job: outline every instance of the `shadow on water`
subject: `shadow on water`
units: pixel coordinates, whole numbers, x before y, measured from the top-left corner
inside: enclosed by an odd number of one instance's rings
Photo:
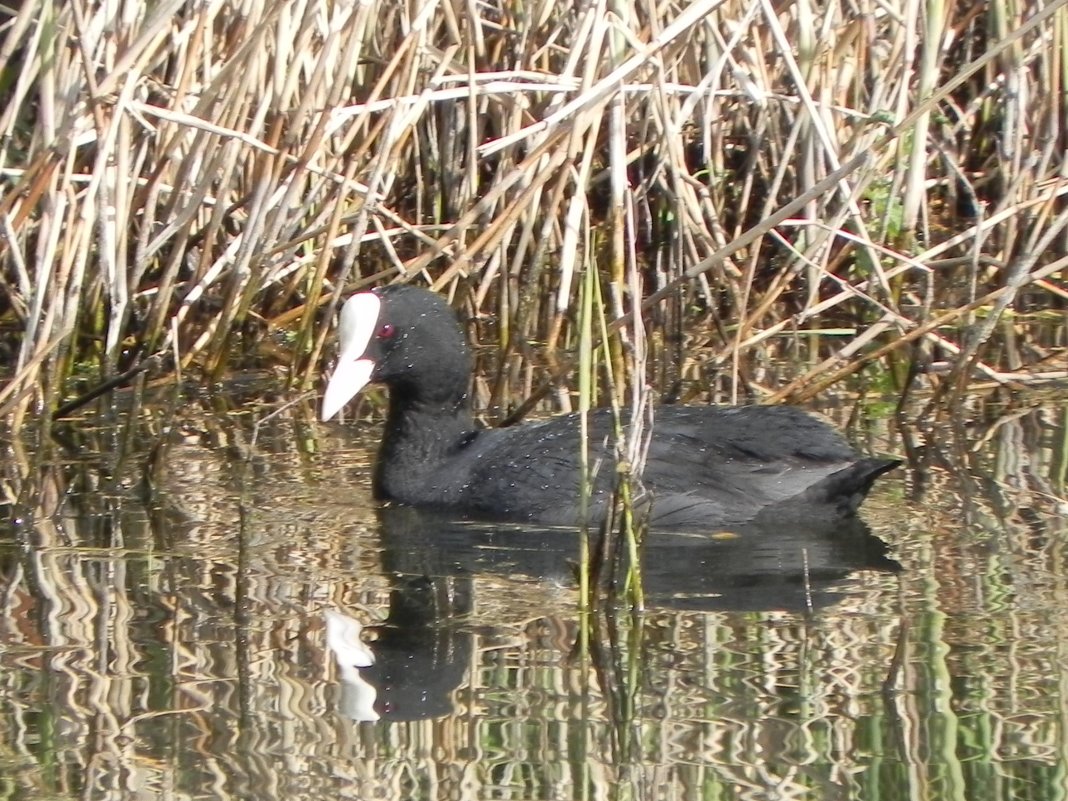
[[[898,564],[887,556],[887,547],[860,518],[841,522],[829,528],[807,528],[802,525],[778,525],[759,519],[726,531],[705,534],[656,531],[647,538],[643,563],[643,579],[649,608],[748,611],[779,610],[801,612],[834,602],[837,583],[857,570],[897,570]],[[551,528],[467,522],[405,508],[385,508],[380,514],[385,570],[397,575],[438,577],[492,572],[565,582],[571,581],[576,573],[576,532],[569,528]]]
[[[475,577],[490,574],[531,579],[563,585],[574,584],[577,549],[574,529],[477,523],[402,507],[379,510],[383,570],[392,582],[388,619],[376,629],[379,637],[373,646],[374,664],[361,671],[363,679],[377,690],[377,711],[384,716],[403,719],[449,713],[451,692],[462,682],[471,654],[471,632],[454,623],[471,613]],[[887,546],[860,520],[849,520],[830,529],[776,528],[759,520],[716,536],[655,532],[646,543],[643,578],[648,607],[661,610],[810,612],[840,599],[841,582],[859,570],[896,571],[900,566],[887,555]]]
[[[644,556],[649,612],[593,620],[591,649],[580,654],[573,573],[577,550],[572,532],[466,523],[373,504],[367,483],[376,430],[320,426],[299,406],[275,417],[239,398],[231,411],[213,399],[181,405],[174,417],[149,410],[68,428],[65,442],[8,442],[0,479],[9,524],[0,537],[0,779],[5,798],[129,796],[166,793],[215,797],[556,798],[929,797],[1057,798],[1068,740],[1061,722],[1068,698],[1068,623],[1055,612],[1068,589],[1064,508],[1066,406],[1057,399],[1009,413],[976,403],[960,427],[905,433],[911,467],[881,481],[860,522],[831,533],[784,528],[772,521],[713,537],[656,535]],[[875,451],[894,452],[903,435],[876,423],[858,434]]]

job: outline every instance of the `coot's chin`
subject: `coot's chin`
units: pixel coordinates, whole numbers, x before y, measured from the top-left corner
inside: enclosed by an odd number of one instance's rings
[[[580,426],[574,414],[498,430],[479,429],[473,421],[468,394],[471,366],[468,349],[455,315],[442,298],[426,290],[405,285],[395,285],[352,296],[340,311],[338,363],[325,392],[321,417],[328,421],[369,382],[384,383],[390,390],[389,410],[372,484],[377,497],[398,503],[482,517],[559,524],[579,524]],[[791,407],[663,407],[657,408],[642,481],[649,494],[651,524],[662,527],[714,530],[756,518],[831,522],[853,515],[877,477],[899,463],[893,460],[860,457],[835,430],[814,417]],[[586,422],[596,465],[589,523],[605,512],[614,479],[611,418],[605,413],[592,413]]]

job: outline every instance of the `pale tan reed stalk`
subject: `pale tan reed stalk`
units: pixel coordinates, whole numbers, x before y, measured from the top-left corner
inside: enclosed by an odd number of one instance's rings
[[[987,376],[1009,369],[926,321],[999,290],[1036,243],[1047,242],[1050,261],[1064,253],[1064,236],[1052,236],[1056,213],[1027,217],[1064,172],[1065,1],[970,10],[936,0],[899,0],[843,6],[718,0],[668,4],[453,2],[426,4],[297,2],[145,6],[124,0],[105,8],[80,1],[23,5],[0,13],[0,313],[13,355],[2,411],[54,408],[85,382],[117,374],[152,353],[180,353],[186,374],[216,376],[254,360],[257,346],[283,326],[294,334],[289,368],[299,384],[316,375],[328,337],[327,321],[347,287],[405,276],[463,296],[469,310],[496,320],[502,357],[486,396],[501,406],[566,372],[574,346],[574,274],[603,268],[616,331],[637,307],[625,295],[640,286],[644,311],[657,306],[661,329],[651,331],[650,367],[657,376],[683,376],[689,340],[707,343],[702,359],[731,366],[723,380],[729,398],[764,393],[748,379],[751,359],[773,358],[793,327],[842,329],[842,317],[888,326],[872,342],[811,338],[814,366],[836,351],[867,357],[895,336],[916,332],[943,352],[971,354]],[[1035,309],[1062,289],[1054,274],[1012,301]],[[924,269],[930,259],[966,259],[962,266]],[[626,365],[619,348],[610,351],[617,374]]]

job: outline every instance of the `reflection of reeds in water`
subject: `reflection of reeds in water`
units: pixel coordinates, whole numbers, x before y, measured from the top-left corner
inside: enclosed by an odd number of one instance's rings
[[[586,786],[594,797],[612,798],[618,783],[684,798],[770,787],[870,799],[890,783],[916,798],[933,786],[967,789],[992,774],[1008,794],[1051,797],[1064,772],[1065,661],[1057,651],[1068,638],[1059,604],[1064,595],[1063,532],[1050,496],[1065,496],[1064,404],[1008,417],[975,403],[962,441],[948,428],[923,433],[915,463],[926,470],[925,494],[881,513],[896,489],[891,480],[872,500],[873,522],[898,545],[902,575],[858,575],[841,603],[815,612],[652,612],[596,639],[616,646],[582,664],[570,652],[577,633],[569,592],[553,602],[543,586],[495,576],[479,586],[490,590],[445,640],[464,667],[451,700],[457,712],[434,720],[356,724],[339,714],[339,689],[325,645],[324,608],[351,609],[368,626],[380,621],[390,593],[361,502],[333,497],[339,473],[367,464],[363,451],[330,462],[294,447],[300,414],[276,417],[251,459],[237,445],[251,436],[247,420],[185,411],[186,437],[162,450],[151,503],[136,504],[145,453],[115,454],[113,431],[84,432],[73,463],[43,448],[12,452],[3,469],[4,497],[21,500],[18,525],[0,544],[0,718],[6,774],[43,793],[71,793],[86,782],[120,796],[137,785],[192,795],[312,798],[335,797],[339,786],[379,797],[573,797]],[[157,427],[146,416],[126,442],[153,445]],[[882,692],[899,640],[904,653],[888,695]],[[341,441],[323,443],[323,452],[341,452]]]
[[[599,269],[610,287],[612,321],[631,310],[626,295],[641,283],[647,301],[652,383],[670,393],[689,355],[683,339],[701,340],[703,372],[722,375],[727,397],[806,397],[875,363],[876,379],[900,390],[910,361],[962,363],[957,376],[1025,380],[1064,373],[1059,339],[1046,333],[1038,312],[1062,304],[1064,106],[1061,82],[1064,31],[1058,6],[895,2],[857,7],[705,1],[662,6],[479,3],[409,6],[380,2],[320,6],[284,1],[241,6],[119,3],[119,7],[22,4],[0,11],[0,265],[0,346],[10,367],[0,394],[0,417],[39,405],[47,410],[156,353],[165,374],[183,366],[212,377],[280,350],[294,376],[316,375],[328,333],[325,320],[345,287],[407,276],[455,293],[474,318],[496,318],[503,359],[491,373],[487,394],[505,408],[565,366],[578,338],[574,310],[582,270]],[[788,387],[763,386],[753,374],[765,348],[788,349],[801,330],[817,345],[818,359]],[[548,365],[531,361],[531,343],[546,343]]]

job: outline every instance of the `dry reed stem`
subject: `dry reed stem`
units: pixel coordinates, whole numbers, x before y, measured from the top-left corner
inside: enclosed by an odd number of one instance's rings
[[[1043,268],[1066,252],[1058,224],[1065,162],[1064,56],[1066,0],[1044,5],[961,7],[936,0],[862,1],[851,13],[838,6],[716,0],[661,4],[541,4],[524,10],[505,2],[438,4],[257,2],[192,6],[173,0],[152,9],[123,0],[106,8],[78,0],[71,4],[25,3],[0,15],[0,322],[12,353],[1,411],[58,405],[75,374],[111,376],[150,352],[172,351],[210,377],[245,362],[271,322],[297,329],[291,370],[307,381],[327,342],[324,325],[347,286],[402,275],[465,294],[471,311],[499,316],[504,368],[491,394],[505,404],[541,373],[527,362],[530,341],[568,352],[576,343],[571,300],[579,271],[605,265],[613,331],[627,323],[639,285],[643,310],[660,309],[651,342],[667,341],[667,331],[713,332],[713,359],[732,363],[728,392],[741,395],[755,347],[778,354],[777,335],[798,324],[839,327],[841,318],[888,326],[870,341],[824,341],[817,361],[848,353],[858,367],[894,350],[887,337],[921,337],[996,376],[1008,368],[982,352],[1003,310],[1060,303],[1063,286]],[[970,340],[928,324],[947,315],[965,320],[984,296],[997,304]],[[934,258],[967,261],[931,272],[924,267]],[[652,346],[651,363],[684,357]],[[1023,280],[1027,294],[997,293]],[[1060,339],[1037,331],[1024,334],[1056,344]]]

